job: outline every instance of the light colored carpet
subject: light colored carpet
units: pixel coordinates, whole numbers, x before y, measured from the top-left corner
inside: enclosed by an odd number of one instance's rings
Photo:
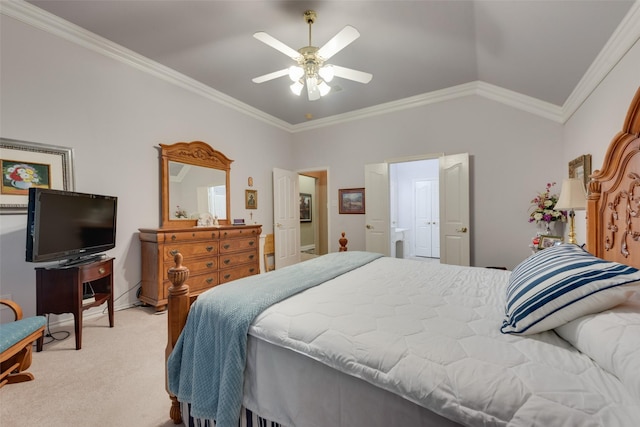
[[[75,350],[75,338],[72,324],[50,330],[55,337],[62,338],[66,335],[63,331],[71,331],[66,339],[46,344],[42,352],[33,351],[33,362],[28,371],[34,374],[35,380],[29,382],[6,385],[0,389],[0,427],[49,426],[106,426],[167,427],[175,425],[169,418],[170,401],[165,390],[164,356],[167,333],[167,313],[156,314],[152,308],[138,307],[115,312],[115,328],[109,328],[107,314],[84,319],[82,350]],[[52,338],[44,337],[46,343]]]

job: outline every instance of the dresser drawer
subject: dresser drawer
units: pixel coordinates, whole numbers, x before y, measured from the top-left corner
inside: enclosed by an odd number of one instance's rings
[[[251,251],[247,251],[239,253],[220,254],[219,265],[221,269],[232,268],[241,264],[244,264],[256,261],[258,255],[256,250]]]
[[[173,263],[174,257],[177,252],[182,254],[186,264],[188,267],[188,258],[217,255],[218,251],[218,241],[207,241],[207,242],[172,244],[166,244],[164,247],[164,258],[165,262]]]
[[[226,240],[220,242],[220,253],[222,254],[231,252],[235,252],[245,250],[254,249],[258,247],[257,238],[253,237],[249,238],[242,238]]]
[[[238,227],[237,229],[223,230],[220,231],[220,239],[231,239],[243,237],[257,237],[261,231],[261,229],[252,228],[248,228]]]
[[[219,273],[220,276],[219,279],[220,284],[221,284],[259,273],[259,269],[258,265],[252,264],[243,265],[243,266],[222,270]]]
[[[189,268],[190,275],[203,274],[212,274],[218,270],[218,256],[212,256],[202,259],[186,260],[186,262],[183,261],[183,266]],[[169,262],[164,270],[164,275],[163,280],[168,280],[168,269],[175,266],[175,264]]]
[[[173,232],[169,231],[162,234],[161,237],[164,237],[164,243],[177,242],[185,242],[201,240],[205,240],[218,239],[219,235],[219,231],[215,230],[201,231],[194,230],[192,231],[179,231]]]

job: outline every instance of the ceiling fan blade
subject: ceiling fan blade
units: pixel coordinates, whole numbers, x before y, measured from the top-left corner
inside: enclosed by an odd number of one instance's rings
[[[366,84],[366,83],[370,82],[372,78],[372,74],[352,69],[334,65],[332,65],[334,72],[335,76],[347,79]]]
[[[264,82],[284,76],[288,75],[290,70],[286,69],[282,69],[284,70],[281,70],[270,73],[257,77],[256,77],[251,80],[255,83],[260,83]]]
[[[253,36],[257,39],[261,41],[271,47],[283,53],[293,59],[297,61],[301,56],[299,52],[288,46],[265,32],[256,32]]]
[[[354,27],[347,25],[338,33],[317,51],[317,55],[326,60],[327,60],[358,38],[360,34]]]

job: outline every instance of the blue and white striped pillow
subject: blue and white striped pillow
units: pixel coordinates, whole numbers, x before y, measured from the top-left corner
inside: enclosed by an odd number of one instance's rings
[[[606,310],[622,303],[636,292],[640,291],[640,271],[632,267],[598,258],[578,246],[571,244],[563,244],[542,250],[531,256],[516,267],[511,274],[507,288],[505,318],[500,332],[505,333],[528,335],[552,329],[582,316]]]

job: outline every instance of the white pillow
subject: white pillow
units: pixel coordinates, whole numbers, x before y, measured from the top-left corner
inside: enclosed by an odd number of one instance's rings
[[[598,258],[578,246],[571,244],[562,244],[539,251],[528,258],[516,267],[511,274],[507,288],[505,318],[501,329],[502,333],[528,335],[552,329],[584,315],[600,312],[622,303],[640,289],[640,271],[632,267]]]
[[[580,351],[619,379],[640,402],[640,297],[636,301],[629,301],[612,309],[600,313],[585,316],[570,322],[555,329],[558,334]]]

